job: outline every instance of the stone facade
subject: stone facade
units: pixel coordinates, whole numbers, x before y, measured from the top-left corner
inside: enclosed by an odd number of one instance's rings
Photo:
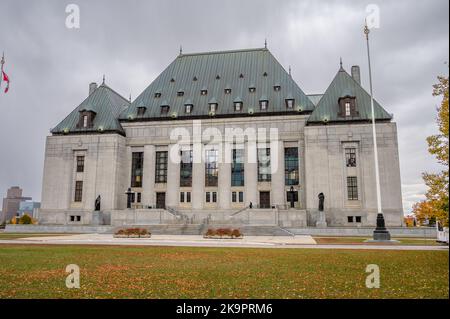
[[[171,223],[277,225],[283,227],[343,226],[354,227],[374,226],[377,213],[372,129],[368,115],[368,95],[356,81],[341,68],[324,95],[306,96],[266,49],[212,53],[209,61],[206,54],[180,56],[131,104],[104,84],[92,90],[88,98],[52,131],[46,142],[42,200],[39,218],[40,224],[81,225],[108,225],[112,226]],[[376,102],[376,112],[382,207],[387,226],[402,226],[403,215],[396,125],[388,113]],[[170,155],[191,149],[194,153],[191,171],[192,184],[181,184],[181,162]],[[243,148],[243,184],[232,185],[232,150]],[[252,65],[242,67],[244,71],[232,78],[230,69],[239,63],[220,70],[230,60],[249,61],[247,55],[265,62],[259,65],[267,69],[255,70]],[[213,170],[217,185],[207,183],[205,154],[208,150],[216,150],[219,158]],[[259,162],[259,150],[270,149],[270,179]],[[168,158],[162,182],[156,168],[160,152],[167,152]],[[195,114],[184,114],[181,95],[199,94],[195,98],[182,100],[194,108]],[[319,222],[318,193],[325,195],[324,212]],[[201,91],[197,92],[203,76],[211,78]],[[344,114],[347,100],[352,102],[352,113]],[[196,69],[196,65],[215,62],[210,68]],[[100,195],[101,210],[95,211],[95,200]],[[244,101],[245,109],[236,108],[236,101]],[[83,114],[91,113],[83,128]],[[267,101],[271,112],[265,109],[261,101]],[[289,161],[288,148],[294,155],[294,161]],[[176,112],[167,112],[171,105],[177,106]],[[161,96],[170,96],[169,100],[160,101]],[[127,196],[131,196],[130,207],[127,207]],[[228,97],[232,88],[236,98]],[[211,103],[218,111],[211,112]],[[133,154],[141,156],[136,158],[133,166]],[[214,95],[203,99],[201,95]],[[161,108],[161,114],[155,112]]]

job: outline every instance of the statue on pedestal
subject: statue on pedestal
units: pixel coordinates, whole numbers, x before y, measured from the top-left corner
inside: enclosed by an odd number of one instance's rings
[[[326,216],[325,218],[324,207],[324,203],[325,197],[323,193],[322,192],[318,194],[319,202],[318,213],[316,223],[316,227],[327,227]]]
[[[95,201],[95,211],[100,211],[101,205],[101,197],[99,194]]]

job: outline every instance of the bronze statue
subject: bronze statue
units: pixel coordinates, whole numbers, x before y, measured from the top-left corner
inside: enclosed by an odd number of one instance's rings
[[[99,194],[95,201],[95,211],[100,211],[101,205],[101,198]]]
[[[324,201],[325,197],[323,193],[322,192],[318,195],[319,201],[319,211],[324,211]]]

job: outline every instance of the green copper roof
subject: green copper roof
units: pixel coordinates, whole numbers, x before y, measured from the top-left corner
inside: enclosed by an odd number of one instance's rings
[[[332,82],[318,102],[315,109],[308,119],[308,123],[319,122],[323,122],[325,118],[330,122],[350,121],[371,120],[371,105],[370,96],[359,83],[354,80],[342,67],[336,75]],[[347,95],[356,97],[356,104],[359,115],[351,118],[338,116],[339,107],[338,102],[339,98],[347,96]],[[391,120],[392,116],[375,100],[374,101],[375,120]]]
[[[177,118],[208,116],[209,112],[208,102],[215,101],[219,104],[214,116],[246,115],[251,108],[257,113],[270,114],[290,111],[286,108],[285,98],[291,97],[295,99],[294,112],[300,107],[302,111],[310,111],[314,110],[314,105],[267,49],[256,49],[190,54],[181,54],[140,94],[127,110],[121,113],[120,119],[131,120],[162,118],[169,118],[174,111],[178,114]],[[260,110],[259,102],[262,97],[270,102],[266,111]],[[233,105],[235,100],[243,100],[242,111],[236,112]],[[186,114],[184,106],[188,100],[194,105],[191,113]],[[146,112],[142,115],[137,116],[137,108],[140,104],[146,106]],[[163,104],[170,105],[170,111],[165,114],[161,114],[161,108]],[[201,95],[201,90],[207,90],[207,95]],[[275,85],[281,86],[279,91],[274,90]],[[183,96],[176,94],[181,91],[185,92]],[[231,93],[225,93],[225,89],[231,89]],[[155,97],[155,93],[161,93],[161,97]],[[254,86],[254,92],[249,91]]]
[[[125,134],[123,129],[118,121],[119,114],[130,105],[130,102],[128,101],[116,92],[104,84],[102,84],[96,89],[76,108],[61,122],[56,127],[51,130],[52,133],[57,134],[66,133],[64,134],[91,132],[107,132],[113,131]],[[89,128],[76,128],[80,118],[80,111],[85,111],[92,111],[96,113],[93,123],[93,127]]]

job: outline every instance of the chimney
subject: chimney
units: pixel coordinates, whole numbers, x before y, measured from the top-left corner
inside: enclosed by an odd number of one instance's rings
[[[354,80],[360,85],[362,85],[361,84],[360,67],[356,65],[351,67],[351,75]]]
[[[92,94],[95,89],[97,89],[97,83],[95,82],[93,82],[89,84],[89,95]]]

